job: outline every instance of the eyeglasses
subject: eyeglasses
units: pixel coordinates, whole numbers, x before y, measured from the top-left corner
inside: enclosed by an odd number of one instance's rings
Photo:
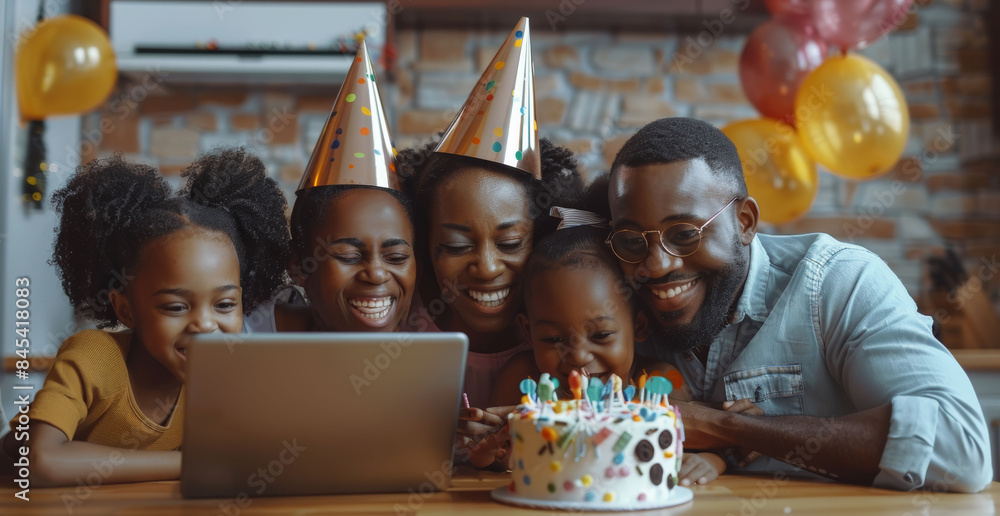
[[[645,258],[649,250],[649,244],[645,235],[657,233],[659,242],[667,253],[677,257],[684,257],[692,255],[699,249],[703,234],[703,229],[716,218],[740,197],[736,197],[700,226],[687,223],[676,223],[663,230],[655,230],[639,231],[624,229],[612,233],[605,242],[619,259],[627,263],[639,263]]]

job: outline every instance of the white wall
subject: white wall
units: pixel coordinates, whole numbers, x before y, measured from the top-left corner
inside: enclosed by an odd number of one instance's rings
[[[44,210],[26,210],[21,200],[21,172],[26,146],[25,128],[20,126],[14,82],[14,59],[17,41],[24,28],[33,26],[40,0],[5,0],[2,4],[3,47],[0,56],[0,186],[0,268],[3,280],[0,295],[0,330],[3,334],[0,349],[4,357],[14,356],[14,321],[15,279],[22,276],[30,278],[30,326],[31,356],[54,355],[63,339],[76,331],[70,307],[53,269],[47,262],[51,257],[54,229],[57,219],[48,202],[52,192],[63,185],[68,175],[78,164],[78,155],[75,151],[67,153],[67,149],[78,149],[80,140],[80,117],[56,117],[48,120],[45,138],[50,166],[45,202]],[[0,377],[0,399],[4,413],[13,414],[13,385],[25,384],[11,373],[4,371]],[[44,0],[48,16],[69,12],[70,0]],[[42,373],[30,372],[29,382],[39,388],[44,378]],[[6,433],[7,424],[4,420],[0,433]]]

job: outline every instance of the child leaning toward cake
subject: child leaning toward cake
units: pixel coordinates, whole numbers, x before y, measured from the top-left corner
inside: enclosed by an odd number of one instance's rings
[[[525,313],[517,318],[532,347],[532,352],[515,356],[500,373],[491,405],[497,407],[516,405],[520,400],[519,383],[526,377],[538,378],[544,372],[556,379],[567,398],[570,373],[574,371],[607,382],[612,374],[641,385],[640,377],[653,370],[679,380],[680,374],[670,364],[649,362],[635,355],[635,341],[644,338],[648,327],[647,315],[638,308],[638,298],[624,280],[616,258],[604,243],[609,230],[595,213],[556,207],[552,213],[563,219],[558,230],[537,244],[524,270]],[[682,485],[711,482],[726,469],[726,463],[717,453],[685,453],[679,477]],[[509,453],[509,441],[505,429],[487,436],[478,447],[471,447],[472,462],[479,467],[496,459],[503,463]],[[483,412],[483,422],[495,422],[504,415],[501,409],[470,409]],[[671,394],[671,401],[691,401],[690,391],[682,386]],[[733,408],[759,412],[758,408],[745,404]]]
[[[199,158],[185,173],[188,182],[180,195],[172,196],[169,186],[154,168],[115,157],[83,165],[52,198],[60,217],[53,260],[65,291],[78,314],[94,321],[101,330],[83,330],[64,341],[43,385],[30,406],[31,433],[10,432],[2,446],[9,455],[29,455],[33,486],[72,485],[94,473],[96,465],[111,463],[114,467],[100,471],[104,483],[151,481],[180,477],[186,348],[192,335],[213,332],[240,333],[244,312],[265,299],[283,282],[288,249],[288,234],[284,216],[286,203],[278,185],[268,177],[261,160],[241,150],[222,150]]]

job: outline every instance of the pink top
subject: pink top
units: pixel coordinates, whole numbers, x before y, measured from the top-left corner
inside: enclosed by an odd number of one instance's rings
[[[491,397],[492,389],[501,370],[512,357],[523,351],[531,349],[529,342],[521,341],[514,348],[494,353],[486,353],[468,352],[465,374],[465,381],[464,390],[467,395],[471,406],[483,408],[487,407]],[[434,314],[430,313],[420,298],[419,294],[415,294],[411,304],[411,309],[406,319],[400,324],[400,331],[407,332],[442,332],[435,322],[440,313]]]

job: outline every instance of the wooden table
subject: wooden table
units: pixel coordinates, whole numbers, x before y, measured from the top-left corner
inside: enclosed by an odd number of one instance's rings
[[[24,516],[39,514],[104,515],[154,515],[204,514],[209,515],[295,514],[306,515],[345,514],[386,515],[418,513],[432,515],[489,515],[514,514],[541,515],[549,512],[515,508],[492,501],[488,493],[493,488],[506,485],[510,478],[506,475],[478,472],[456,477],[449,491],[426,496],[403,494],[353,495],[274,498],[260,497],[252,499],[250,505],[240,509],[232,500],[183,500],[180,495],[178,481],[100,486],[89,492],[76,488],[32,489],[28,503],[15,498],[9,477],[5,478],[0,491],[0,514]],[[970,495],[923,491],[904,493],[870,488],[769,476],[724,475],[711,484],[693,487],[693,502],[657,512],[663,514],[742,516],[817,514],[860,516],[913,514],[974,515],[994,514],[1000,498],[1000,483],[994,483],[981,493]]]

